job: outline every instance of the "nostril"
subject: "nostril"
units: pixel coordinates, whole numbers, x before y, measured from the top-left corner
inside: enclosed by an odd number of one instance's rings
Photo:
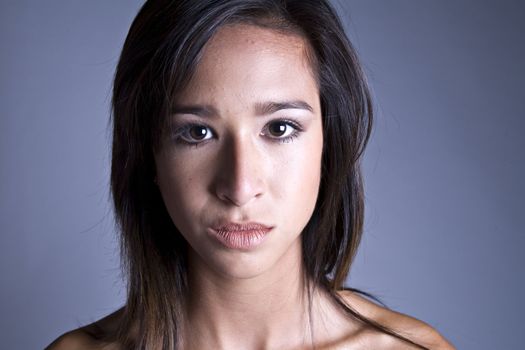
[[[222,194],[221,194],[218,196],[220,200],[230,205],[233,205],[238,207],[242,205],[241,203],[230,196]]]
[[[237,206],[241,206],[245,205],[249,203],[253,200],[261,197],[263,193],[262,189],[255,187],[251,184],[245,184],[226,182],[219,182],[215,188],[215,193],[217,198],[223,202]]]

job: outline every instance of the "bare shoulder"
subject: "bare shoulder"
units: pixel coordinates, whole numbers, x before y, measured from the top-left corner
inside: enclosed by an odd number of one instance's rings
[[[339,293],[347,303],[357,311],[368,318],[373,320],[418,344],[433,350],[451,350],[455,349],[438,331],[429,325],[415,318],[388,309],[374,303],[356,293],[349,291],[341,291]],[[378,349],[407,349],[408,344],[394,337],[376,332],[363,332],[361,335],[362,341]]]
[[[95,322],[86,326],[70,331],[62,335],[45,348],[45,350],[114,350],[119,349],[117,344],[101,340],[101,336],[115,331],[122,309],[117,311]]]
[[[81,350],[96,349],[100,349],[95,339],[81,328],[66,333],[62,335],[50,344],[45,350]]]

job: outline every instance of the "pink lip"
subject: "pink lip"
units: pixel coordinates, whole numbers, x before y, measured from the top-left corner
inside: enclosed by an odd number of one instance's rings
[[[251,222],[247,223],[229,223],[221,224],[208,230],[208,233],[223,245],[228,248],[246,250],[252,249],[261,244],[267,236],[267,234],[274,228],[258,223]]]

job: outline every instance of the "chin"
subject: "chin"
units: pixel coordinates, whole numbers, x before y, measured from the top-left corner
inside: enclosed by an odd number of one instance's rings
[[[210,268],[224,277],[235,279],[253,279],[273,269],[271,268],[276,265],[276,257],[266,256],[261,252],[247,252],[231,251],[224,254],[217,254],[213,260],[207,262]]]
[[[199,270],[206,269],[210,272],[214,273],[223,278],[240,280],[257,278],[266,275],[271,278],[272,275],[277,277],[283,274],[290,275],[294,266],[300,265],[301,258],[300,253],[301,246],[300,237],[298,237],[287,247],[269,244],[251,251],[243,251],[212,247],[208,247],[212,250],[204,249],[198,252],[192,249],[193,254],[190,254],[190,258]]]

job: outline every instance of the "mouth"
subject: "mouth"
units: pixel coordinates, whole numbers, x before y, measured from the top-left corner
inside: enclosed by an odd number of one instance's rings
[[[254,222],[244,223],[236,223],[228,222],[230,223],[221,224],[215,227],[208,229],[208,233],[220,243],[227,248],[231,249],[246,250],[250,250],[260,245],[265,239],[273,228],[273,227]]]

